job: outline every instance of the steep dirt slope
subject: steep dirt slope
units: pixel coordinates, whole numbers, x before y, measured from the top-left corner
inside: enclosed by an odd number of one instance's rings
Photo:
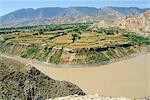
[[[47,98],[52,98],[64,96],[77,94],[80,95],[84,95],[85,93],[77,86],[69,82],[63,81],[57,81],[45,75],[35,68],[30,66],[26,66],[23,64],[15,60],[9,59],[4,57],[0,57],[0,95],[0,99],[9,100],[15,98],[19,100],[39,100],[44,100]]]
[[[124,29],[129,30],[127,31],[135,32],[141,34],[145,34],[150,33],[150,10],[146,11],[145,12],[135,16],[126,17],[121,19],[122,20],[114,21],[114,22],[106,20],[100,20],[99,22],[92,25],[91,26],[90,28],[92,29],[101,28],[112,27],[116,26],[121,28]]]
[[[131,17],[127,17],[118,22],[116,22],[116,25],[124,29],[127,29],[134,32],[141,33],[150,33],[150,10],[149,10],[147,11],[146,11],[143,13],[139,15]]]

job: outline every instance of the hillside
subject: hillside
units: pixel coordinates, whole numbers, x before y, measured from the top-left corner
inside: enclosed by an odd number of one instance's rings
[[[4,28],[0,29],[1,36],[0,45],[0,52],[8,54],[16,55],[24,58],[33,59],[37,59],[37,60],[49,63],[56,64],[105,64],[114,59],[116,60],[122,58],[135,54],[142,51],[145,47],[147,53],[150,42],[149,40],[149,36],[138,36],[136,33],[121,29],[118,27],[99,28],[95,30],[90,29],[92,23],[81,23],[77,24],[66,24],[54,25],[34,26],[30,27],[10,28]]]
[[[54,98],[63,96],[74,95],[76,94],[81,95],[85,95],[85,93],[77,86],[69,82],[63,81],[57,81],[45,75],[35,68],[30,66],[26,66],[26,65],[22,63],[12,59],[3,57],[0,57],[0,95],[0,99],[6,100],[10,100],[14,98],[16,100],[16,99],[21,100],[44,100],[48,98]]]
[[[17,10],[6,15],[0,17],[0,26],[3,27],[11,27],[22,26],[33,25],[50,24],[71,23],[88,22],[92,22],[97,21],[102,19],[109,20],[117,20],[126,16],[131,16],[139,14],[143,12],[148,9],[142,9],[134,7],[127,8],[125,7],[106,7],[102,8],[86,7],[71,7],[67,8],[53,7],[46,7],[48,8],[44,8],[32,9],[33,8],[23,9]]]
[[[150,10],[146,11],[143,13],[136,16],[128,17],[125,18],[118,22],[116,22],[117,26],[121,27],[119,28],[128,29],[130,31],[138,33],[150,33]]]
[[[101,20],[98,22],[93,24],[93,26],[92,24],[90,28],[93,30],[99,29],[101,28],[116,27],[116,26],[121,28],[122,29],[128,30],[128,31],[137,33],[138,35],[138,33],[141,34],[149,34],[150,32],[150,10],[148,10],[144,12],[135,16],[126,17],[116,21]]]

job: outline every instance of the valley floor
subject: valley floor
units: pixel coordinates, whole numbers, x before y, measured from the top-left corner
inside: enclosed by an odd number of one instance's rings
[[[135,97],[139,97],[146,96],[150,95],[150,85],[149,87],[150,81],[150,55],[148,52],[148,54],[142,55],[137,57],[122,61],[120,61],[110,64],[98,67],[74,68],[54,68],[50,66],[50,64],[28,60],[23,59],[18,57],[12,57],[4,55],[0,55],[3,56],[8,57],[19,60],[20,61],[35,67],[42,72],[47,75],[57,80],[62,80],[69,81],[79,86],[84,91],[88,94],[92,94],[96,93],[108,96],[112,96]]]

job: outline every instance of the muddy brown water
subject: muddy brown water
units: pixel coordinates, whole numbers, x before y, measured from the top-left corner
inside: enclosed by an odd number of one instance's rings
[[[71,68],[54,68],[43,63],[38,64],[33,62],[27,62],[29,63],[33,66],[35,67],[48,76],[57,80],[63,80],[71,82],[77,85],[81,88],[88,94],[94,94],[96,93],[101,94],[107,96],[115,96],[119,97],[123,96],[128,97],[137,97],[150,96],[150,54],[147,54],[132,58],[131,58],[127,60],[119,61],[111,64],[105,65],[99,67]]]
[[[146,55],[139,56],[128,60],[121,61],[107,65],[102,66],[98,67],[78,68],[54,68],[47,66],[38,65],[34,65],[35,67],[50,77],[51,77],[58,80],[62,80],[69,81],[76,84],[77,85],[81,88],[88,94],[92,94],[96,93],[101,94],[108,96],[117,96],[136,97],[146,96],[150,95],[150,54],[146,54]]]

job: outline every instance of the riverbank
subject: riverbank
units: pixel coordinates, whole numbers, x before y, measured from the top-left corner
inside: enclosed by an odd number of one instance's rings
[[[147,54],[121,61],[116,62],[111,64],[100,66],[102,67],[86,67],[82,66],[81,68],[71,68],[73,66],[69,66],[71,67],[69,68],[55,68],[46,63],[41,62],[37,62],[33,60],[25,59],[23,59],[19,57],[14,57],[6,56],[8,57],[19,60],[20,61],[35,67],[42,72],[47,75],[57,80],[62,80],[69,81],[77,85],[81,88],[88,94],[93,94],[95,93],[112,96],[134,97],[141,97],[150,95],[150,89],[149,85],[150,79],[149,75],[150,69],[150,62],[149,64],[150,59],[150,55],[148,52]]]
[[[85,96],[71,95],[69,96],[56,98],[52,99],[47,99],[50,100],[149,100],[150,98],[149,96],[147,97],[134,98],[134,99],[123,97],[118,97],[104,96],[96,94],[92,95],[85,95]]]
[[[39,64],[45,64],[46,66],[50,66],[56,68],[71,68],[69,67],[74,68],[80,68],[85,67],[83,68],[88,67],[98,67],[111,64],[117,62],[126,60],[136,57],[150,53],[150,46],[147,47],[143,48],[142,48],[140,52],[134,53],[127,56],[126,56],[119,58],[111,59],[106,61],[98,62],[100,63],[90,64],[58,64],[50,63],[43,61],[42,61],[35,59],[29,59],[28,57],[28,59],[20,57],[21,56],[17,56],[12,54],[1,53],[0,51],[0,55],[7,56],[11,57],[16,58],[24,62],[24,60],[26,61],[33,62]]]

